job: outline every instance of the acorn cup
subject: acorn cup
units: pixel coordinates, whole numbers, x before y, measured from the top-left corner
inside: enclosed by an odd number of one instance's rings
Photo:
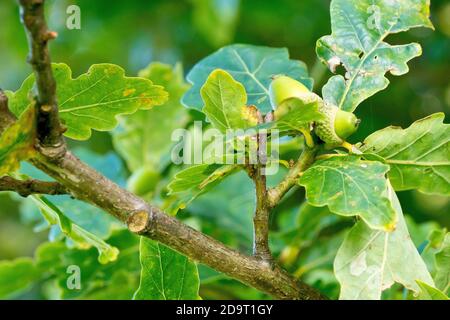
[[[353,146],[344,140],[357,131],[360,121],[353,113],[342,110],[332,104],[324,102],[321,98],[311,91],[300,82],[285,75],[278,76],[274,76],[269,88],[270,98],[271,103],[275,111],[275,119],[278,119],[277,115],[283,112],[277,112],[277,107],[288,99],[294,98],[298,98],[306,102],[319,100],[319,111],[325,116],[324,119],[314,122],[314,131],[319,138],[325,143],[325,148],[330,149],[338,147],[343,147],[352,152],[354,151]],[[311,148],[314,144],[310,132],[306,130],[302,130],[306,143]],[[284,109],[284,113],[289,112]]]

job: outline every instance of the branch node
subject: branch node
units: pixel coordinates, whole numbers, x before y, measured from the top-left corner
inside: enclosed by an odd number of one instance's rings
[[[58,35],[58,33],[54,31],[48,31],[44,34],[43,39],[46,43],[47,41],[56,39]]]
[[[40,110],[42,113],[46,113],[47,114],[52,112],[53,108],[51,105],[42,105],[40,106]]]
[[[137,234],[141,235],[147,233],[151,228],[151,215],[152,217],[151,211],[141,210],[143,211],[138,211],[130,215],[128,219],[127,220],[127,225],[130,231]]]
[[[47,146],[43,146],[39,143],[38,142],[35,146],[36,150],[43,156],[49,160],[54,163],[59,161],[59,160],[63,159],[67,151],[67,149],[66,144],[61,142],[55,145]]]

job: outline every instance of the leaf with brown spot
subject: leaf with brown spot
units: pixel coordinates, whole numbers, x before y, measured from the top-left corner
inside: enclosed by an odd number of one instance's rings
[[[8,127],[0,137],[0,176],[16,171],[20,166],[20,161],[25,160],[31,157],[35,151],[34,147],[35,135],[35,114],[34,105],[30,105],[24,113],[20,117],[17,122]]]

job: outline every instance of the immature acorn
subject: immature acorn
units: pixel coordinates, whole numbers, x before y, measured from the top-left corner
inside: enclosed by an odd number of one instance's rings
[[[269,94],[271,103],[275,110],[283,101],[293,97],[301,98],[311,93],[306,86],[305,86],[300,82],[287,76],[280,75],[278,76],[274,76],[269,88]]]
[[[321,103],[319,106],[319,111],[325,115],[325,119],[315,122],[315,132],[320,139],[325,142],[325,148],[333,148],[339,146],[346,147],[350,151],[352,150],[351,146],[344,140],[356,131],[359,125],[360,121],[353,113],[341,110],[335,105],[327,103]]]
[[[144,166],[136,170],[127,181],[127,186],[128,190],[135,194],[139,196],[143,196],[151,192],[155,189],[158,182],[159,182],[160,178],[159,172],[153,169]]]
[[[339,146],[343,146],[351,151],[353,147],[344,140],[356,131],[360,122],[353,113],[342,110],[331,104],[325,103],[315,94],[309,91],[303,84],[296,80],[286,76],[275,76],[269,88],[270,98],[272,105],[275,109],[275,118],[277,114],[276,108],[289,98],[299,98],[305,101],[311,101],[315,99],[320,99],[319,110],[326,117],[322,120],[315,122],[315,132],[320,139],[325,142],[326,148],[333,148]],[[311,139],[309,132],[302,132],[305,136],[307,143],[311,147],[310,143]]]

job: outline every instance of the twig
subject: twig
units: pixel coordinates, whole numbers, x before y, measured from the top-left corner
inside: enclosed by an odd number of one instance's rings
[[[276,186],[268,190],[268,198],[267,200],[270,207],[276,206],[281,200],[286,193],[296,184],[301,173],[309,167],[314,161],[315,156],[318,151],[318,147],[308,148],[305,145],[305,148],[298,160],[296,164],[292,167],[288,173],[280,183]]]
[[[22,18],[28,32],[31,55],[30,61],[34,69],[39,92],[38,103],[40,141],[43,148],[29,161],[68,189],[75,198],[95,205],[109,213],[128,225],[129,229],[136,233],[161,242],[195,260],[280,299],[325,299],[318,291],[302,282],[296,280],[279,267],[253,257],[249,257],[227,247],[223,244],[200,232],[195,230],[147,203],[142,199],[122,188],[81,161],[67,150],[62,138],[55,95],[55,83],[51,70],[50,59],[46,43],[55,33],[48,32],[43,13],[43,0],[19,0],[22,7]],[[58,156],[54,157],[47,149],[58,149]]]
[[[0,191],[13,191],[24,197],[26,197],[32,194],[39,194],[58,195],[69,194],[68,190],[62,184],[55,182],[49,182],[32,179],[28,180],[18,180],[8,176],[0,177]]]
[[[132,231],[163,243],[192,259],[209,266],[214,269],[280,299],[326,299],[318,291],[302,282],[298,281],[276,265],[269,264],[256,258],[247,256],[229,248],[216,240],[187,226],[181,222],[147,203],[142,199],[122,188],[81,161],[68,151],[65,151],[63,155],[58,158],[49,158],[46,154],[38,153],[30,162],[66,187],[75,198],[95,205],[127,224]],[[4,114],[0,113],[0,118],[4,118]]]
[[[246,256],[228,247],[206,235],[189,227],[176,219],[166,214],[159,209],[148,204],[143,200],[120,187],[85,164],[67,151],[63,157],[56,161],[40,155],[31,162],[36,166],[70,189],[73,196],[81,200],[96,205],[124,222],[128,222],[129,228],[135,232],[158,241],[176,250],[194,260],[209,266],[214,269],[280,299],[322,299],[326,298],[313,288],[294,279],[282,269],[253,257]]]
[[[267,186],[265,173],[267,161],[267,132],[260,132],[258,135],[258,164],[248,168],[249,175],[254,182],[256,197],[256,206],[253,221],[253,229],[254,233],[253,240],[253,252],[254,256],[267,262],[273,263],[273,258],[270,251],[269,242],[269,231],[270,209],[267,203]],[[273,114],[269,112],[264,120],[260,112],[258,112],[258,122],[261,123],[273,121]]]
[[[51,148],[54,155],[62,154],[65,146],[62,134],[64,130],[60,123],[56,95],[56,83],[52,72],[51,61],[48,46],[48,41],[53,39],[57,36],[56,32],[49,31],[45,20],[44,11],[44,0],[18,0],[21,7],[21,18],[26,30],[30,50],[28,60],[33,69],[36,80],[38,94],[37,97],[37,131],[40,144],[45,148]]]

